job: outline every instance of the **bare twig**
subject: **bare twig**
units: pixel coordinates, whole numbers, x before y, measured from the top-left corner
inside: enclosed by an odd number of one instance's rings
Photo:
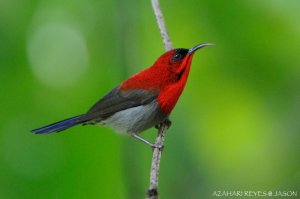
[[[163,15],[160,8],[159,1],[160,0],[152,0],[152,5],[157,22],[157,24],[159,28],[161,36],[163,40],[164,45],[167,51],[168,51],[174,48],[173,47],[170,39],[168,34],[164,19]]]
[[[156,146],[161,146],[160,148],[158,147],[154,148],[153,152],[151,168],[150,173],[150,184],[149,188],[147,192],[147,199],[158,199],[158,183],[159,175],[160,161],[162,153],[162,151],[164,147],[164,141],[167,130],[171,124],[170,120],[165,120],[159,127],[158,134],[155,143]],[[167,31],[163,16],[159,5],[159,1],[157,0],[152,0],[152,4],[153,8],[156,18],[157,22],[163,41],[165,47],[167,51],[168,51],[174,48],[173,47]]]
[[[159,129],[157,137],[155,143],[156,146],[162,146],[154,148],[153,153],[151,168],[150,173],[150,184],[149,188],[147,192],[147,199],[158,199],[158,183],[159,175],[160,161],[162,153],[164,146],[164,141],[167,130],[170,127],[171,123],[169,120],[165,120],[159,127]]]

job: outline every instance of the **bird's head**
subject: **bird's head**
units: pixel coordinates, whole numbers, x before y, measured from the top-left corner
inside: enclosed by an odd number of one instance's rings
[[[178,75],[184,71],[187,66],[191,64],[192,59],[195,52],[200,49],[204,47],[213,45],[215,44],[207,43],[203,43],[205,44],[200,44],[188,49],[182,48],[174,49],[163,54],[159,59],[163,59],[160,61],[167,62],[168,69],[169,70]]]
[[[205,44],[200,44],[193,47],[189,49],[180,48],[171,50],[167,52],[160,56],[152,66],[133,76],[129,78],[129,79],[122,83],[122,89],[137,89],[137,88],[150,90],[159,91],[165,88],[174,83],[178,83],[184,87],[186,81],[190,70],[190,67],[194,53],[199,49],[207,46],[214,45],[209,43],[203,43]]]
[[[194,53],[199,49],[203,48],[204,47],[213,45],[215,44],[207,43],[202,43],[204,44],[200,44],[188,49],[182,48],[174,49],[167,52],[160,56],[154,65],[158,68],[160,68],[161,72],[166,72],[171,76],[178,80],[181,79],[182,75],[186,72],[188,72]]]

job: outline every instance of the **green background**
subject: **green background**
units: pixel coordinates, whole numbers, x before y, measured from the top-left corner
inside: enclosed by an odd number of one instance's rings
[[[148,184],[152,151],[145,145],[129,137],[116,134],[110,129],[96,126],[75,127],[59,134],[37,135],[29,133],[31,129],[85,112],[95,102],[117,84],[131,75],[149,66],[163,53],[164,49],[149,0],[143,1],[111,0],[35,1],[1,0],[0,5],[0,101],[1,105],[0,124],[0,199],[30,199],[120,198],[133,199],[144,198]],[[210,42],[218,44],[198,51],[194,58],[188,83],[184,92],[171,116],[173,123],[167,134],[161,165],[159,192],[162,198],[211,198],[214,190],[267,190],[296,191],[300,192],[300,99],[300,1],[294,0],[200,0],[160,0],[173,46],[189,48],[199,43]],[[154,141],[156,132],[153,128],[141,135]]]

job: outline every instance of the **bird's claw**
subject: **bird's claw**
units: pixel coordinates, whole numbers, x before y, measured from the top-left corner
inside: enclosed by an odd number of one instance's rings
[[[153,149],[158,148],[156,149],[163,150],[164,146],[165,145],[155,144],[157,143],[152,143],[151,146]]]
[[[156,130],[157,129],[160,129],[163,124],[167,126],[168,129],[171,125],[172,123],[167,117],[167,119],[162,122],[162,123],[155,125]]]
[[[163,123],[169,128],[172,124],[172,122],[168,119],[166,119]]]

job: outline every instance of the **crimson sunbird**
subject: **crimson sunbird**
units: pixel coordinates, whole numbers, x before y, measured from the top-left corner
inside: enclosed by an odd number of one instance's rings
[[[84,114],[69,118],[31,131],[38,134],[46,134],[55,132],[59,132],[79,124],[86,125],[93,125],[98,124],[111,127],[117,131],[126,133],[139,140],[153,147],[160,147],[140,137],[139,134],[145,130],[158,125],[168,120],[169,116],[176,104],[186,84],[188,78],[193,57],[195,52],[199,49],[214,44],[208,43],[204,43],[195,46],[189,49],[181,48],[170,50],[160,56],[152,66],[132,76],[118,85],[96,103]]]

